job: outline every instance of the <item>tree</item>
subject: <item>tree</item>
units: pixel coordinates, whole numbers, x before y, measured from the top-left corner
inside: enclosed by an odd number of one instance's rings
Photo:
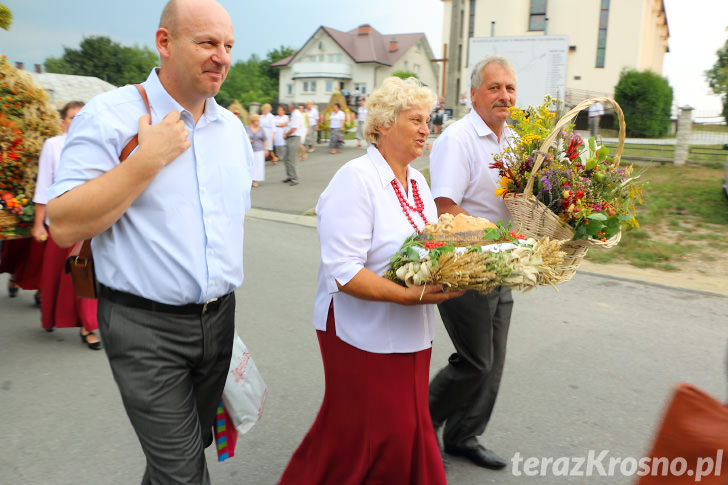
[[[716,52],[718,59],[712,68],[705,72],[706,78],[713,92],[718,95],[722,96],[722,105],[723,103],[722,115],[728,124],[728,40],[726,40],[724,46]]]
[[[64,47],[64,55],[60,58],[49,58],[44,62],[46,71],[67,74],[71,74],[97,77],[117,86],[140,82],[145,80],[152,68],[158,65],[159,61],[156,53],[147,47],[125,47],[104,36],[90,36],[83,39],[78,50]]]
[[[8,31],[12,23],[12,19],[13,19],[11,10],[6,6],[4,4],[0,4],[0,28]]]
[[[417,74],[413,72],[405,70],[400,70],[392,73],[392,76],[397,77],[403,79],[407,79],[411,77],[413,77],[417,79],[419,79]]]
[[[278,100],[279,73],[277,68],[271,67],[272,64],[295,53],[293,48],[283,46],[268,52],[266,59],[262,60],[254,54],[246,61],[239,61],[232,65],[225,81],[216,97],[216,101],[223,106],[230,106],[235,100],[246,106],[252,102],[265,103],[274,103]]]
[[[653,72],[647,71],[640,72],[632,69],[624,69],[621,74],[614,91],[615,100],[618,102],[624,113],[627,135],[635,137],[655,138],[665,136],[669,129],[671,121],[671,110],[673,98],[673,91],[667,80]]]

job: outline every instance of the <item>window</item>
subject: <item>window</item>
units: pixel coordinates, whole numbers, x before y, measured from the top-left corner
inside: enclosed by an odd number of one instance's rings
[[[362,96],[366,94],[366,84],[364,83],[354,83],[354,88],[359,90]]]
[[[333,92],[333,81],[326,81],[325,86],[325,92],[329,93]]]
[[[316,91],[316,82],[315,80],[313,81],[303,81],[303,91],[306,93],[315,93]]]
[[[609,8],[609,0],[601,0],[601,5],[599,17],[599,25],[596,56],[596,68],[602,68],[605,66],[605,56],[607,37],[607,31]]]
[[[338,63],[342,62],[343,56],[342,58],[342,54],[328,54],[328,62],[333,63]]]
[[[547,0],[530,0],[529,23],[528,31],[544,31],[545,29],[546,12],[547,6]]]
[[[413,64],[413,72],[419,76],[420,72],[420,65],[418,64]]]
[[[408,71],[409,70],[409,66],[408,61],[404,61],[404,71]]]
[[[468,38],[472,38],[474,36],[475,20],[475,14],[476,0],[470,0],[469,17],[469,23]]]
[[[292,84],[287,84],[287,94],[289,95],[293,95],[293,89],[294,85]]]

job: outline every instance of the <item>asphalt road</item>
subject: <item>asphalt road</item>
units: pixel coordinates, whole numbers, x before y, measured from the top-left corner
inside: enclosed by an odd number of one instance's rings
[[[612,475],[601,477],[597,467],[593,476],[558,476],[547,466],[545,476],[525,476],[520,458],[588,458],[589,454],[621,459],[642,457],[649,447],[662,410],[675,382],[689,382],[725,401],[728,297],[580,271],[573,280],[560,286],[558,292],[546,287],[516,295],[507,360],[498,402],[482,442],[512,462],[502,471],[484,470],[452,457],[447,481],[454,484],[629,484],[634,479],[621,473],[618,466]],[[208,461],[213,484],[274,484],[316,415],[323,393],[323,375],[319,351],[311,321],[318,258],[318,241],[312,217],[300,215],[314,207],[319,194],[339,165],[363,152],[349,145],[338,155],[330,155],[322,145],[299,165],[300,185],[292,187],[280,182],[284,177],[283,164],[267,167],[266,181],[253,191],[253,207],[245,223],[245,282],[237,291],[236,327],[251,352],[270,390],[262,420],[238,442],[235,458],[217,464],[213,448],[208,449]],[[77,328],[43,332],[31,291],[22,291],[15,300],[0,291],[0,484],[139,484],[144,466],[143,455],[123,409],[104,354],[87,350],[77,335]],[[432,372],[444,365],[452,347],[441,324],[433,348]],[[413,162],[416,167],[428,166],[426,157]],[[1,275],[0,286],[4,290],[8,275]]]

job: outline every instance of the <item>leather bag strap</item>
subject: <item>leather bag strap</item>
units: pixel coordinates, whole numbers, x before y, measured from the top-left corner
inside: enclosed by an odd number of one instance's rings
[[[119,159],[122,163],[126,159],[133,150],[137,147],[138,143],[138,134],[135,134],[134,136],[127,144],[122,150]],[[146,92],[144,88],[141,84],[135,84],[135,86],[139,92],[146,106],[148,113],[150,117],[150,125],[151,123],[151,110],[150,106]]]
[[[135,134],[134,136],[121,151],[119,158],[120,162],[123,162],[138,145],[138,134]],[[90,246],[91,239],[84,240],[77,257],[77,261],[88,262],[91,257],[91,244]],[[150,125],[151,123],[151,107],[144,87],[140,84],[136,84],[134,85],[140,94],[144,102],[150,117]]]

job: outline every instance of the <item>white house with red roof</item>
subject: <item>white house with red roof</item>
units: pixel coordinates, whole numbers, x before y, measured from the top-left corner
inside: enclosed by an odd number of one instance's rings
[[[346,32],[323,26],[319,27],[298,52],[273,64],[280,68],[279,81],[279,102],[300,104],[310,100],[320,105],[327,103],[335,91],[354,93],[356,89],[365,97],[395,71],[409,71],[415,73],[422,82],[438,94],[438,66],[433,63],[434,56],[424,33],[382,34],[368,24],[364,24]]]

